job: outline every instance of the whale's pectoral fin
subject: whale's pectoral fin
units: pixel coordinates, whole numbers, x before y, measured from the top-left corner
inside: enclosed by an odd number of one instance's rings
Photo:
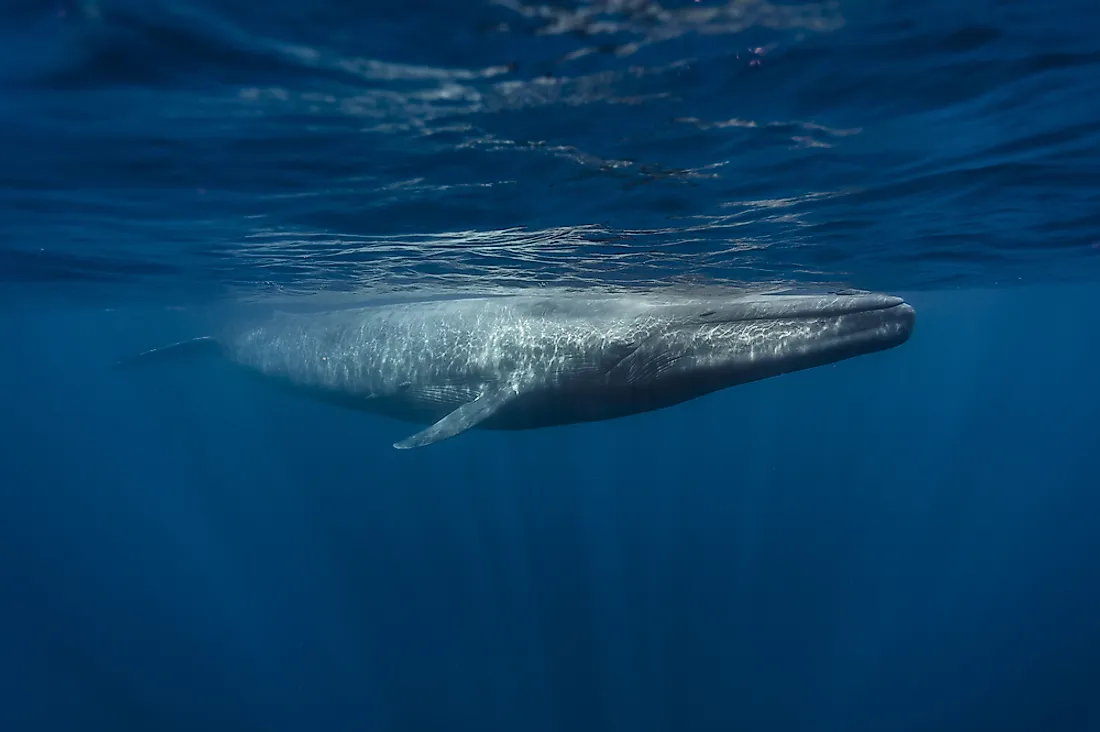
[[[406,449],[424,446],[450,438],[475,426],[492,416],[502,407],[517,396],[518,392],[514,386],[506,384],[489,388],[476,399],[462,405],[429,427],[393,445],[396,449]]]
[[[115,363],[117,368],[130,368],[174,361],[186,358],[206,357],[219,355],[222,351],[222,345],[212,337],[200,337],[152,349],[126,358]]]

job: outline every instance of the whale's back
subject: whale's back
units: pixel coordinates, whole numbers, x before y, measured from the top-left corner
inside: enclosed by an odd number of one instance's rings
[[[615,301],[566,302],[532,299],[483,298],[478,299],[368,307],[317,314],[276,314],[269,320],[236,330],[225,342],[229,358],[269,376],[281,378],[302,386],[334,391],[359,397],[387,396],[418,388],[455,386],[475,389],[509,380],[551,384],[561,378],[580,379],[601,374],[624,357],[655,324],[639,318],[637,308],[625,308]]]

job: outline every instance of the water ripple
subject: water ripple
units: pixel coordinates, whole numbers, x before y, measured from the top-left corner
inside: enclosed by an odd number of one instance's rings
[[[1073,2],[1049,9],[986,0],[961,9],[945,0],[924,5],[620,0],[538,3],[504,0],[460,5],[423,0],[407,7],[352,8],[335,2],[273,4],[116,0],[59,0],[21,5],[6,33],[0,115],[6,149],[0,210],[8,220],[0,247],[0,280],[22,286],[87,283],[107,300],[135,293],[251,298],[272,293],[458,291],[557,286],[654,287],[690,282],[913,288],[1095,277],[1100,256],[1100,198],[1094,172],[1100,168],[1100,42],[1085,30],[1100,11]]]

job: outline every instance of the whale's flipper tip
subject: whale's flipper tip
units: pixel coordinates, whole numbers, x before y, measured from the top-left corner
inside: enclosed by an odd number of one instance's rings
[[[516,389],[510,385],[489,390],[481,394],[478,398],[459,407],[429,427],[394,444],[395,449],[408,449],[424,446],[447,439],[476,426],[493,415],[518,395]]]
[[[221,344],[212,337],[204,336],[152,349],[123,359],[115,363],[115,368],[133,368],[142,366],[175,361],[188,358],[216,356],[221,353]]]

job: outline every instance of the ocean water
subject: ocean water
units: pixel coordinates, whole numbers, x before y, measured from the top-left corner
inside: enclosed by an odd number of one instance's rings
[[[877,2],[666,1],[338,3],[297,0],[7,0],[0,18],[0,730],[575,730],[1100,731],[1100,386],[1100,307],[1100,6],[1086,0]],[[902,294],[919,313],[912,340],[889,351],[733,389],[663,411],[611,422],[509,434],[474,431],[423,450],[393,451],[410,426],[294,398],[208,364],[182,364],[136,377],[111,369],[119,357],[198,334],[228,310],[486,292],[714,287],[806,291],[854,288]]]

